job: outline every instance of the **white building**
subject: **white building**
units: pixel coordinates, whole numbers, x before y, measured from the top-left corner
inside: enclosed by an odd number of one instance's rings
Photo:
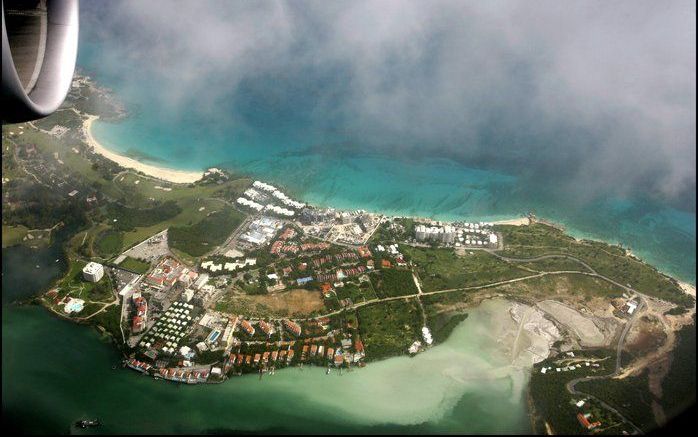
[[[104,269],[102,265],[98,263],[94,262],[89,262],[83,269],[82,271],[84,279],[90,282],[97,282],[103,277],[104,273]]]
[[[423,338],[427,344],[427,345],[431,345],[433,341],[430,331],[428,328],[429,327],[424,326],[422,329],[422,334]]]
[[[183,297],[186,302],[190,302],[194,295],[194,290],[190,289],[186,289],[183,294]]]

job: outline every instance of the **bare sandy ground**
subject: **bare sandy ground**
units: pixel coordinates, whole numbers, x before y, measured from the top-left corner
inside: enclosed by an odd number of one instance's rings
[[[136,170],[153,177],[170,182],[183,184],[192,183],[199,180],[203,177],[203,172],[187,171],[169,169],[143,163],[134,159],[120,155],[109,150],[99,143],[92,134],[91,129],[92,123],[100,117],[93,115],[89,115],[83,123],[83,129],[87,144],[91,146],[95,152],[115,162],[123,167]]]
[[[261,304],[269,307],[272,311],[277,312],[286,310],[290,314],[308,314],[315,310],[324,310],[324,301],[319,292],[302,289],[293,289],[285,292],[263,295],[245,296],[238,299],[255,304]]]
[[[493,224],[498,225],[504,225],[521,226],[525,226],[530,224],[530,221],[528,217],[523,217],[525,218],[510,219],[506,220],[502,220],[493,222]]]
[[[604,334],[590,318],[584,316],[577,311],[559,302],[548,300],[537,303],[538,307],[544,311],[579,337],[581,343],[587,346],[601,346],[606,344],[607,340]]]

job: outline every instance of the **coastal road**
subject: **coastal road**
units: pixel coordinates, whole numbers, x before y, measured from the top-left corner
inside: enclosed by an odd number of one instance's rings
[[[635,321],[646,305],[644,298],[640,298],[640,304],[629,321],[626,324],[619,338],[616,350],[616,361],[614,370],[611,374],[603,375],[587,376],[573,379],[566,384],[566,388],[571,395],[582,395],[596,400],[608,410],[613,412],[625,422],[634,428],[638,434],[642,434],[642,430],[631,421],[624,416],[616,409],[595,396],[585,392],[577,390],[576,386],[579,382],[606,379],[616,377],[621,373],[622,367],[622,352],[627,334]]]

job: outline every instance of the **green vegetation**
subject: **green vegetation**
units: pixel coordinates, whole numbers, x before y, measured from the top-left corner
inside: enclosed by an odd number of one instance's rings
[[[56,286],[61,292],[60,296],[69,295],[73,297],[95,302],[99,301],[105,303],[113,300],[112,285],[109,276],[105,274],[101,280],[95,283],[84,280],[82,274],[82,270],[87,263],[79,260],[70,260],[70,266],[67,274]],[[87,316],[90,313],[85,310]]]
[[[105,310],[90,318],[90,322],[96,325],[103,327],[107,333],[111,334],[118,344],[121,342],[122,336],[120,328],[120,323],[121,311],[119,305],[111,305]],[[87,311],[87,307],[86,309],[82,311]]]
[[[566,271],[576,271],[589,272],[589,270],[577,261],[567,258],[549,258],[530,262],[517,263],[518,267],[525,268],[541,272]]]
[[[428,317],[428,325],[430,329],[434,343],[437,344],[446,340],[457,326],[462,322],[467,319],[468,315],[467,313],[456,313],[454,314],[441,314],[432,318],[433,317]]]
[[[533,257],[545,254],[556,253],[571,255],[584,261],[600,274],[608,277],[624,285],[628,284],[639,291],[683,306],[693,305],[693,299],[682,291],[675,281],[659,272],[653,267],[626,254],[622,248],[604,243],[586,240],[578,241],[555,228],[544,224],[535,224],[528,226],[500,226],[496,228],[502,233],[506,246],[500,253],[507,256],[516,257]]]
[[[539,363],[534,366],[529,384],[529,393],[534,404],[536,416],[545,420],[556,434],[588,434],[587,430],[581,426],[576,417],[577,413],[591,413],[593,420],[602,422],[601,430],[619,423],[620,419],[592,400],[588,398],[583,408],[576,407],[575,402],[587,398],[583,395],[572,395],[566,390],[566,385],[570,380],[588,375],[606,375],[614,369],[615,352],[611,350],[596,350],[594,351],[574,351],[577,359],[596,361],[601,367],[582,367],[572,371],[556,371],[556,367],[566,367],[570,361],[564,354],[556,357],[549,358]],[[632,431],[629,426],[617,426],[609,430],[618,435],[623,430]],[[543,375],[540,370],[544,366],[553,368]],[[537,428],[541,431],[545,429],[538,424]],[[604,384],[609,380],[603,379]]]
[[[106,208],[108,220],[112,225],[114,229],[121,231],[130,231],[138,227],[144,227],[151,226],[169,219],[179,214],[182,210],[180,206],[174,201],[168,201],[154,207],[145,209],[141,208],[131,208],[115,203],[108,204]]]
[[[379,305],[372,305],[363,307],[358,310],[359,327],[366,351],[366,360],[371,361],[394,356],[407,354],[407,350],[414,341],[421,340],[422,317],[420,308],[413,299],[399,300],[386,302]]]
[[[377,283],[376,292],[380,298],[399,296],[410,295],[417,294],[418,291],[415,285],[411,270],[393,269],[381,269],[381,276]]]
[[[625,417],[644,431],[647,432],[657,427],[652,409],[652,404],[654,397],[649,390],[649,382],[647,370],[642,375],[629,377],[622,380],[612,379],[585,381],[579,383],[576,388],[581,392],[590,394],[602,399],[617,410]]]
[[[123,232],[112,230],[106,230],[97,237],[94,247],[99,255],[104,258],[109,258],[119,253],[123,245]]]
[[[119,265],[119,267],[136,273],[143,274],[147,272],[150,268],[150,263],[134,258],[130,257],[126,257]]]
[[[170,247],[178,249],[194,257],[202,256],[213,249],[216,246],[224,242],[231,232],[238,227],[243,220],[243,215],[232,208],[227,208],[223,210],[212,214],[192,226],[174,227],[170,228],[168,235]]]
[[[475,251],[471,254],[459,256],[451,249],[439,248],[435,249],[401,246],[401,250],[416,266],[416,270],[422,282],[424,292],[439,290],[477,286],[531,275],[534,273],[522,269],[513,264],[503,261],[485,251]]]
[[[678,342],[673,352],[670,367],[662,383],[662,398],[658,400],[668,418],[675,416],[696,402],[696,321],[694,315],[692,324],[684,327],[677,334]]]
[[[345,299],[349,298],[354,303],[362,302],[362,301],[375,299],[377,297],[370,282],[364,282],[359,285],[352,283],[345,283],[345,286],[336,289],[336,294],[338,299]]]

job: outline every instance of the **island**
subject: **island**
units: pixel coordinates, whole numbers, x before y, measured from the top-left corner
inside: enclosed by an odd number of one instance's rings
[[[511,365],[530,369],[529,401],[533,430],[543,433],[643,433],[664,423],[673,401],[661,389],[687,371],[672,355],[691,341],[689,327],[695,324],[695,287],[667,276],[618,245],[570,237],[562,227],[529,213],[503,222],[439,221],[417,217],[393,217],[361,210],[345,211],[308,205],[282,187],[214,167],[201,172],[170,170],[143,163],[148,157],[119,155],[101,146],[90,132],[94,119],[117,121],[129,115],[116,99],[87,76],[77,74],[65,105],[50,117],[30,123],[3,126],[3,247],[20,244],[31,248],[61,243],[68,266],[64,275],[33,300],[61,318],[96,327],[113,341],[123,354],[123,366],[152,377],[181,384],[220,383],[248,373],[263,379],[288,366],[322,366],[328,372],[349,371],[397,355],[416,355],[443,342],[471,309],[490,299],[507,299],[513,329],[501,333],[511,339]]]

